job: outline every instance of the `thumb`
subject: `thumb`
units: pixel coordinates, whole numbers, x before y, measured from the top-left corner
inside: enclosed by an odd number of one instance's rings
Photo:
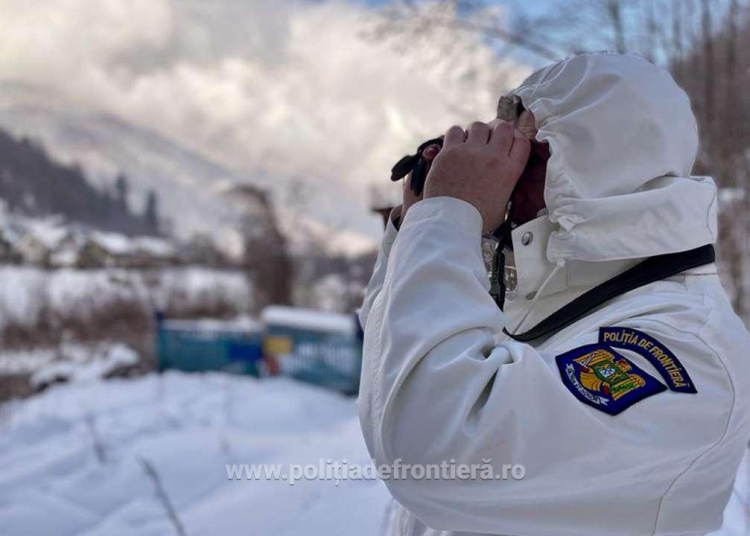
[[[516,129],[514,132],[514,136],[513,143],[510,149],[509,154],[510,159],[513,164],[517,165],[520,169],[524,168],[529,158],[531,145],[530,141],[524,133]]]

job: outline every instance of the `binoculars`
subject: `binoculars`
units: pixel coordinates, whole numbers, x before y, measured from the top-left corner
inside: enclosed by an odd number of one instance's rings
[[[423,158],[423,153],[426,148],[432,145],[439,145],[442,149],[443,143],[443,136],[426,141],[421,144],[414,155],[407,155],[402,158],[395,164],[391,170],[391,181],[395,182],[402,179],[411,172],[412,174],[410,184],[412,192],[418,197],[422,192],[430,164]]]

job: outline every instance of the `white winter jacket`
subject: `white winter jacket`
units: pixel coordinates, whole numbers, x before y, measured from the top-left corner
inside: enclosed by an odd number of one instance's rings
[[[398,232],[389,224],[360,315],[365,333],[359,416],[369,452],[378,465],[455,463],[474,465],[490,463],[498,476],[510,464],[526,469],[522,479],[388,479],[386,485],[401,506],[391,530],[398,535],[496,534],[518,536],[699,535],[719,528],[738,465],[750,438],[750,336],[729,305],[713,264],[693,269],[619,296],[546,339],[528,345],[511,340],[501,330],[524,331],[587,290],[615,276],[646,257],[696,248],[716,241],[716,187],[710,178],[689,176],[699,143],[688,99],[666,72],[637,57],[599,54],[575,57],[535,73],[514,92],[536,116],[539,140],[550,144],[545,196],[548,213],[513,231],[517,284],[515,297],[501,312],[488,294],[489,282],[480,249],[482,218],[472,205],[446,196],[418,202],[410,209]]]

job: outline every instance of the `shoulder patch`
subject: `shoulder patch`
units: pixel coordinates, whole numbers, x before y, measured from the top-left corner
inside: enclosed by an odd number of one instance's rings
[[[556,361],[564,384],[579,401],[611,415],[617,415],[634,404],[648,397],[666,390],[665,386],[606,344],[598,343],[579,347],[557,356]]]
[[[636,329],[615,327],[601,327],[599,331],[599,342],[610,347],[626,349],[637,353],[647,360],[659,373],[672,391],[686,393],[697,393],[695,386],[687,371],[673,352],[653,337]]]

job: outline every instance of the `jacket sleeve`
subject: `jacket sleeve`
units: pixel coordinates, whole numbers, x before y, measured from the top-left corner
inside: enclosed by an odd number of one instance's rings
[[[610,534],[651,534],[657,519],[660,500],[676,477],[690,465],[702,448],[717,441],[713,431],[697,438],[680,428],[669,428],[675,408],[674,398],[658,395],[647,398],[615,417],[583,405],[563,385],[552,354],[514,341],[497,343],[495,335],[503,329],[506,319],[488,294],[489,283],[481,253],[481,217],[475,207],[455,198],[441,197],[418,202],[409,210],[391,253],[379,293],[368,307],[360,398],[360,419],[368,449],[377,466],[438,465],[447,462],[479,466],[472,478],[419,478],[419,473],[400,473],[406,477],[383,479],[394,497],[425,524],[436,529],[498,534],[576,535],[601,533],[601,523],[606,523]],[[577,335],[563,344],[568,349],[595,342],[596,332]],[[508,477],[508,468],[523,468],[523,478]],[[682,446],[671,448],[669,435],[681,435]],[[480,477],[481,467],[492,466],[493,479]],[[721,427],[718,410],[712,417]],[[590,513],[601,511],[601,519]]]
[[[394,213],[393,210],[387,221],[384,237],[381,242],[371,278],[365,290],[363,302],[357,313],[360,325],[364,330],[371,309],[374,302],[381,290],[384,282],[389,255],[397,236],[397,230],[394,224]]]

